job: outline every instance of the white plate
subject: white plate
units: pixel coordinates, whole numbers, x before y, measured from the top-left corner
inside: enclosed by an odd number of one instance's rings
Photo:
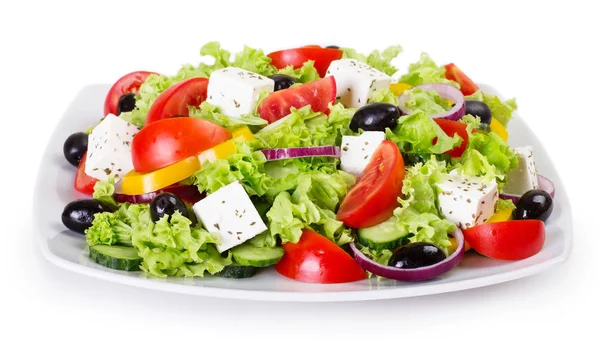
[[[512,262],[489,259],[470,252],[455,269],[434,280],[416,283],[372,279],[347,284],[320,285],[297,282],[278,275],[272,268],[249,279],[198,278],[173,278],[163,279],[146,276],[143,272],[124,272],[112,270],[96,264],[88,258],[85,240],[81,235],[65,230],[60,218],[64,206],[72,200],[85,197],[73,190],[74,169],[64,158],[62,152],[63,143],[70,133],[84,130],[102,117],[103,103],[109,85],[92,85],[84,88],[75,98],[53,133],[42,160],[34,196],[34,232],[42,252],[49,261],[63,268],[86,275],[123,284],[166,291],[215,297],[275,301],[353,301],[408,297],[455,291],[485,286],[525,277],[556,266],[567,259],[572,244],[572,217],[568,199],[558,175],[542,145],[529,128],[517,114],[510,126],[510,145],[533,145],[538,170],[554,181],[557,189],[554,211],[547,225],[547,240],[541,252],[525,260]],[[485,85],[482,89],[497,93]]]

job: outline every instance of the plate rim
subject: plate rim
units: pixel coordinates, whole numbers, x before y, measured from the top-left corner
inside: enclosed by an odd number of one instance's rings
[[[165,292],[211,297],[258,301],[289,302],[334,302],[363,301],[402,298],[421,296],[453,292],[484,287],[515,280],[539,273],[566,262],[570,256],[573,247],[574,227],[569,197],[564,187],[562,178],[551,159],[548,164],[552,167],[555,174],[557,190],[561,190],[561,206],[566,207],[570,217],[570,225],[563,229],[564,241],[564,246],[561,253],[546,261],[510,271],[484,276],[475,277],[454,282],[436,283],[432,285],[383,288],[371,290],[334,291],[312,292],[250,290],[230,288],[197,286],[193,285],[160,281],[142,277],[126,276],[95,268],[89,267],[69,261],[57,255],[51,251],[47,239],[36,223],[31,223],[35,239],[42,254],[49,262],[60,268],[93,278],[119,284]],[[49,157],[54,151],[50,145],[65,121],[68,112],[73,103],[84,90],[94,87],[109,86],[104,84],[88,84],[81,87],[56,123],[52,131],[41,158]],[[38,215],[42,204],[36,198],[42,184],[43,159],[38,167],[36,181],[33,193],[33,202],[32,217]],[[532,129],[523,117],[519,117],[527,128]],[[486,87],[499,95],[492,87],[482,84],[482,88]],[[319,287],[324,284],[312,284]]]

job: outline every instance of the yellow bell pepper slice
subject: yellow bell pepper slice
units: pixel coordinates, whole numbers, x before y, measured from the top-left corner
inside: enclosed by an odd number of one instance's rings
[[[163,168],[147,173],[140,173],[132,171],[123,176],[121,188],[123,194],[130,195],[137,195],[149,193],[166,187],[181,181],[191,176],[201,168],[200,162],[196,156],[193,156]]]
[[[414,86],[404,83],[395,83],[397,84],[392,84],[390,85],[390,89],[396,96],[400,96],[404,91],[413,87]]]
[[[492,122],[491,120],[490,127],[491,131],[495,133],[506,142],[508,139],[508,133],[505,127],[496,119],[492,117]]]
[[[490,218],[487,222],[488,223],[502,222],[510,220],[512,215],[513,210],[509,208],[505,209],[502,209],[495,212]]]
[[[244,127],[237,128],[232,131],[232,139],[224,142],[210,149],[203,152],[198,155],[198,159],[200,163],[204,163],[205,161],[212,162],[218,159],[223,159],[228,157],[231,155],[236,153],[235,138],[242,138],[248,141],[255,139],[252,133],[248,127],[244,126]]]
[[[449,240],[451,243],[450,248],[454,250],[457,250],[458,246],[458,244],[455,238],[449,238]],[[471,246],[465,240],[464,243],[465,252],[470,250],[471,248]]]

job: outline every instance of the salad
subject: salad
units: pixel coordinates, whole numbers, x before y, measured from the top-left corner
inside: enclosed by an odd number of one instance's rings
[[[342,283],[362,280],[372,276],[402,281],[430,280],[452,271],[469,251],[486,257],[514,261],[531,257],[541,250],[545,241],[545,224],[553,210],[554,188],[551,181],[536,172],[533,146],[509,147],[507,125],[517,107],[515,99],[505,100],[483,91],[454,64],[438,65],[425,53],[401,72],[392,62],[403,51],[399,45],[365,55],[351,48],[306,46],[269,53],[248,46],[233,56],[214,41],[201,47],[201,55],[214,57],[214,64],[184,65],[174,77],[150,71],[135,71],[117,80],[106,95],[103,118],[87,130],[70,135],[63,146],[65,159],[76,168],[74,188],[88,197],[71,202],[63,209],[62,220],[66,228],[84,235],[92,260],[113,270],[145,272],[156,277],[180,276],[248,278],[271,266],[283,276],[300,281],[318,283]]]

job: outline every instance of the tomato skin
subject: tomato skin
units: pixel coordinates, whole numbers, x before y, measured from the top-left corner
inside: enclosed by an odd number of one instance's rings
[[[270,94],[260,104],[257,109],[259,115],[270,123],[274,122],[290,114],[290,108],[293,107],[297,109],[310,104],[313,111],[329,114],[329,103],[335,102],[336,94],[336,84],[333,75],[329,77],[311,82],[292,88],[280,90]]]
[[[542,248],[545,242],[545,227],[543,222],[538,220],[511,220],[502,222],[483,224],[464,230],[463,232],[465,239],[471,246],[475,250],[481,254],[494,259],[505,260],[522,260],[537,254]]]
[[[457,133],[463,140],[460,146],[452,149],[444,153],[456,158],[457,157],[461,157],[466,149],[469,141],[469,137],[467,131],[467,126],[461,122],[437,118],[433,119],[448,136],[452,137]]]
[[[299,281],[313,283],[341,283],[352,282],[362,280],[367,278],[366,273],[350,255],[330,240],[314,231],[305,229],[298,243],[293,243],[289,242],[283,245],[285,254],[275,268],[277,272],[286,277]]]
[[[169,118],[154,122],[146,126],[135,135],[131,144],[132,158],[135,172],[144,173],[157,170],[197,154],[231,138],[231,134],[224,128],[211,122],[202,119],[188,118]]]
[[[123,94],[134,93],[138,91],[140,87],[150,75],[160,75],[154,72],[144,71],[135,71],[123,76],[113,84],[106,97],[104,105],[104,114],[105,118],[109,114],[119,115],[117,113],[119,99]]]
[[[342,50],[330,48],[322,48],[315,45],[309,45],[303,47],[278,51],[270,53],[267,56],[272,59],[271,64],[275,66],[276,68],[281,69],[291,65],[296,69],[301,67],[306,62],[310,60],[314,60],[314,66],[319,73],[320,77],[324,77],[328,68],[332,61],[341,59],[343,54]]]
[[[146,120],[146,125],[161,119],[170,118],[176,116],[188,116],[189,112],[188,105],[198,107],[207,97],[207,89],[209,80],[207,78],[200,77],[193,78],[176,83],[168,88],[160,94],[152,104],[148,112]]]
[[[450,80],[457,82],[460,86],[460,91],[466,96],[470,95],[476,92],[480,88],[476,84],[453,63],[451,63],[444,66],[445,70],[445,77]]]
[[[77,168],[76,175],[74,181],[74,188],[79,192],[88,195],[93,195],[95,183],[99,180],[89,176],[85,172],[85,168],[87,157],[87,153],[84,154]]]
[[[344,199],[337,213],[337,219],[341,221],[346,225],[355,228],[364,228],[374,226],[390,218],[393,214],[393,210],[399,205],[397,198],[401,195],[403,182],[405,175],[405,168],[403,159],[398,148],[394,142],[385,139],[373,155],[370,162],[358,178],[356,182]]]

